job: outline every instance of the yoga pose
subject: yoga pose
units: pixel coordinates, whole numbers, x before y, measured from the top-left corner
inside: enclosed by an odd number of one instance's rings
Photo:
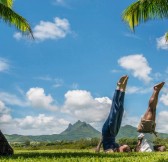
[[[130,147],[128,145],[124,145],[120,146],[115,142],[115,139],[117,135],[120,128],[124,110],[124,99],[126,86],[127,84],[128,76],[125,76],[121,77],[117,84],[117,88],[116,89],[113,97],[111,109],[108,117],[103,126],[102,131],[102,137],[96,149],[96,153],[100,151],[101,144],[103,144],[103,148],[105,152],[128,152],[130,151]]]
[[[140,152],[144,152],[161,151],[165,151],[165,147],[160,145],[156,146],[154,146],[153,142],[156,135],[155,129],[156,125],[155,121],[156,117],[156,108],[158,100],[158,96],[160,91],[165,83],[163,82],[161,82],[153,87],[153,93],[149,101],[149,105],[148,108],[143,117],[142,117],[137,129],[137,131],[141,133],[138,137],[138,143],[135,150]]]

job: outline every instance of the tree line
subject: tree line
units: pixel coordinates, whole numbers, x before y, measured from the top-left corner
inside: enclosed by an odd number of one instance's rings
[[[24,149],[29,150],[48,150],[65,149],[92,149],[96,148],[97,145],[99,141],[99,138],[93,138],[91,139],[82,139],[75,141],[66,141],[66,140],[51,142],[31,142],[28,140],[27,140],[24,142],[14,142],[10,143],[12,147],[16,150]],[[132,151],[135,147],[137,143],[137,138],[122,138],[117,141],[120,145],[125,144],[127,144],[131,147]],[[154,140],[154,145],[165,145],[167,149],[168,147],[168,138],[162,139],[164,138],[156,138],[155,142]]]

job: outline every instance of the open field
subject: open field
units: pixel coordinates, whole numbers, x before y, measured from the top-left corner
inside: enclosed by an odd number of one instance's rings
[[[30,151],[24,150],[26,151],[17,150],[13,156],[11,157],[0,157],[0,161],[3,162],[167,162],[168,160],[168,152],[160,153],[154,153],[156,152],[150,153],[120,153],[106,154],[102,152],[103,153],[96,153],[95,154],[93,150],[57,150],[40,150]]]

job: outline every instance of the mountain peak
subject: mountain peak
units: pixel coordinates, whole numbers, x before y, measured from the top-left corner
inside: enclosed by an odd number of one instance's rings
[[[100,136],[100,132],[98,131],[89,124],[85,123],[87,122],[83,122],[79,120],[77,122],[72,125],[73,124],[69,124],[68,128],[61,133],[61,135],[72,137],[72,136],[76,136],[78,139],[83,138],[87,138],[98,137]]]
[[[75,123],[81,123],[81,121],[79,120]]]
[[[83,122],[79,120],[77,122],[72,125],[75,126],[86,125],[86,122]]]

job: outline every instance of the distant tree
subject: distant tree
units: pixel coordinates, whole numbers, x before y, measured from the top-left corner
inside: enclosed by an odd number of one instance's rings
[[[30,141],[28,140],[25,141],[25,145],[26,147],[30,146]]]
[[[33,33],[29,24],[26,19],[19,15],[19,14],[12,10],[13,2],[13,0],[0,0],[0,18],[10,25],[13,25],[24,34],[30,34],[33,39]]]
[[[122,16],[123,20],[129,24],[129,26],[132,30],[142,22],[145,22],[152,19],[161,19],[168,18],[168,0],[139,0],[133,3],[124,10]],[[168,31],[167,33],[166,31],[165,36],[166,41],[168,41]]]

